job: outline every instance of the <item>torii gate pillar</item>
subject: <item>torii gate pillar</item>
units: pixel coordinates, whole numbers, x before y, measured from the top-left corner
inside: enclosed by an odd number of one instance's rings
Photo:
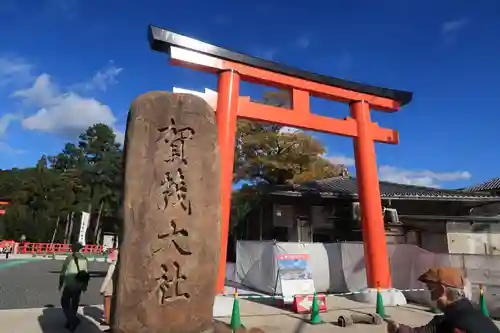
[[[218,91],[227,92],[222,94],[218,93],[216,112],[216,118],[220,151],[221,165],[221,230],[222,234],[221,241],[221,246],[217,284],[217,291],[223,294],[226,275],[227,249],[228,242],[232,187],[233,180],[236,127],[240,82],[239,74],[231,70],[220,72],[218,83]]]
[[[412,100],[412,93],[403,91],[372,86],[311,73],[231,51],[156,27],[149,26],[149,44],[153,50],[169,53],[172,64],[184,66],[218,75],[218,97],[216,107],[216,117],[218,129],[221,161],[222,236],[217,288],[220,293],[224,290],[226,259],[233,175],[235,138],[237,117],[345,136],[352,137],[354,142],[358,191],[361,209],[364,248],[368,288],[391,288],[391,281],[374,145],[374,141],[392,144],[398,144],[398,135],[397,131],[380,127],[370,119],[370,108],[387,112],[394,112]],[[290,91],[292,100],[291,110],[251,102],[249,97],[239,97],[240,80],[272,86]],[[340,119],[315,115],[310,110],[310,96],[314,96],[350,104],[351,117]]]
[[[374,143],[370,129],[372,124],[370,118],[370,105],[365,101],[357,101],[350,104],[351,117],[356,120],[358,132],[358,136],[353,139],[355,158],[356,173],[358,192],[362,218],[362,232],[364,245],[365,261],[369,261],[366,265],[368,285],[371,287],[389,288],[391,284],[390,268],[388,258],[387,247],[380,244],[386,244],[386,240],[382,209]]]

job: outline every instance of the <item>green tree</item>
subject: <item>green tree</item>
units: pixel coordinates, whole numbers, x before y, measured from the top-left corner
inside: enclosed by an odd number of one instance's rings
[[[55,156],[49,158],[52,168],[53,168],[61,172],[68,172],[72,171],[81,170],[85,163],[85,158],[84,151],[73,143],[66,143],[61,153]]]
[[[97,209],[98,216],[94,228],[94,239],[98,238],[101,228],[100,222],[102,216],[116,216],[118,213],[122,184],[122,173],[123,153],[121,149],[120,144],[116,142],[116,137],[112,129],[104,124],[97,124],[88,128],[86,132],[82,133],[79,138],[79,148],[82,150],[85,157],[85,167],[83,173],[83,178],[89,189],[89,211],[92,212]]]
[[[300,130],[292,131],[280,125],[244,120],[239,120],[237,124],[237,138],[235,164],[235,182],[244,181],[252,183],[264,181],[271,185],[280,185],[288,183],[296,183],[311,180],[329,178],[343,174],[344,166],[333,164],[324,157],[326,150],[322,143],[310,135]],[[287,92],[280,91],[266,93],[261,103],[286,108],[290,106],[290,98]]]
[[[52,170],[48,168],[48,161],[45,155],[40,158],[35,168],[31,170],[29,176],[25,178],[19,188],[11,195],[12,205],[8,207],[8,211],[6,225],[6,233],[17,239],[22,234],[26,234],[28,240],[37,241],[45,241],[49,237],[50,229],[54,229],[55,221],[54,217],[59,213],[55,209],[54,201],[56,203],[55,190],[58,186],[58,175]]]
[[[5,225],[4,236],[8,238],[17,239],[24,233],[30,241],[49,241],[56,230],[56,239],[62,240],[65,225],[56,221],[65,221],[70,213],[84,210],[99,216],[93,228],[96,239],[101,229],[100,217],[117,217],[120,204],[123,168],[122,150],[115,137],[113,130],[104,124],[95,124],[80,135],[78,142],[68,142],[59,154],[50,157],[42,156],[35,167],[23,169],[0,170],[0,198],[12,201],[5,216],[0,216],[0,220]],[[261,200],[272,186],[337,176],[342,173],[344,167],[333,164],[324,158],[325,148],[319,141],[303,131],[290,132],[280,125],[240,120],[237,124],[237,143],[235,149],[235,181],[245,181],[251,185],[234,194],[231,221],[232,234],[237,235],[241,224],[255,207],[261,204]],[[262,98],[261,103],[284,108],[290,108],[290,96],[286,91],[267,92]]]
[[[112,209],[111,201],[117,199],[119,196],[117,192],[121,189],[122,179],[122,151],[119,144],[115,141],[115,135],[111,128],[103,124],[97,124],[88,128],[87,131],[80,135],[79,146],[84,156],[85,162],[84,164],[83,175],[85,182],[90,188],[90,196],[92,204],[99,204],[104,201],[109,204],[106,208]]]
[[[237,124],[237,141],[235,153],[235,182],[243,181],[248,184],[233,192],[231,206],[230,238],[233,243],[241,236],[242,230],[251,214],[257,207],[261,206],[263,201],[273,186],[291,183],[298,183],[343,175],[345,171],[345,166],[334,164],[324,157],[326,150],[322,143],[310,135],[300,130],[291,130],[280,125],[244,120],[239,120]],[[284,90],[275,92],[269,92],[264,95],[261,103],[283,108],[290,108],[290,94]]]
[[[0,217],[0,221],[4,226],[4,237],[8,238],[17,239],[24,233],[29,241],[38,241],[47,242],[55,235],[56,240],[63,241],[65,225],[57,221],[66,221],[70,213],[79,212],[83,210],[98,214],[97,222],[99,222],[101,216],[116,216],[119,204],[122,176],[122,152],[113,132],[107,125],[97,124],[90,127],[80,135],[78,143],[67,143],[59,154],[50,157],[42,156],[36,166],[32,168],[0,171],[0,198],[12,201],[7,210],[7,214]],[[99,224],[94,223],[94,236],[98,236]]]

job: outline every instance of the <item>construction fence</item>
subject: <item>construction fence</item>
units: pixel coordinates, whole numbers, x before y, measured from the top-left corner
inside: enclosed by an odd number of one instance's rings
[[[315,288],[318,293],[346,295],[362,292],[367,287],[364,257],[363,243],[284,243],[269,241],[239,241],[237,245],[237,259],[233,269],[229,267],[228,278],[238,284],[253,290],[269,295],[279,294],[281,289],[277,269],[276,256],[280,254],[308,254],[310,267],[314,281]],[[479,286],[483,285],[488,307],[492,316],[500,317],[500,256],[445,254],[437,254],[429,252],[413,245],[401,244],[390,244],[388,248],[393,287],[402,291],[408,301],[429,306],[433,305],[424,285],[416,279],[430,267],[441,266],[449,266],[461,268],[470,282],[470,286],[466,289],[467,296],[476,303],[479,298]]]

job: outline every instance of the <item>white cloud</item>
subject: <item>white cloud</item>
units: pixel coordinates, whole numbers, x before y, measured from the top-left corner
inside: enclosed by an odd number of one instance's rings
[[[107,90],[108,86],[118,83],[117,77],[123,70],[123,68],[116,67],[112,61],[111,61],[106,68],[97,72],[90,81],[82,84],[83,88],[88,91],[96,89],[98,90],[105,91]]]
[[[115,129],[114,128],[114,133],[116,137],[115,140],[115,142],[120,143],[122,145],[124,144],[125,138],[125,132],[121,130]]]
[[[340,155],[338,156],[328,156],[326,157],[331,163],[344,165],[346,167],[351,167],[355,166],[355,161],[353,158],[346,156]]]
[[[19,118],[17,115],[10,113],[1,116],[0,119],[0,138],[5,135],[6,132],[11,122]]]
[[[50,76],[47,74],[42,74],[35,80],[31,88],[22,90],[18,90],[12,93],[11,97],[18,97],[24,99],[25,104],[34,105],[45,105],[50,103],[58,93],[55,86],[54,87],[50,81]]]
[[[6,143],[1,141],[0,142],[0,152],[10,154],[20,154],[24,153],[24,151],[12,147]]]
[[[302,130],[293,127],[285,126],[279,130],[279,133],[289,134],[293,134],[298,132]]]
[[[22,120],[22,124],[25,129],[34,130],[61,135],[68,137],[72,137],[80,133],[90,126],[97,123],[102,123],[112,126],[116,123],[116,119],[109,107],[92,98],[83,97],[74,92],[61,92],[57,86],[52,82],[49,74],[42,74],[36,79],[31,88],[14,92],[12,96],[20,98],[28,105],[32,105],[39,108],[35,114]]]
[[[25,83],[32,78],[31,73],[33,66],[21,58],[11,57],[0,57],[0,88],[3,88],[11,84],[21,84]]]
[[[470,172],[466,171],[442,172],[436,172],[428,170],[410,170],[388,165],[381,165],[378,171],[380,180],[402,184],[414,185],[432,187],[440,187],[442,182],[446,182],[460,180],[467,180],[471,178]],[[326,156],[332,163],[345,165],[347,167],[355,167],[355,160],[351,157],[343,155]]]
[[[442,182],[461,180],[467,180],[471,178],[470,172],[466,171],[442,172],[436,172],[428,170],[414,171],[416,170],[408,170],[392,166],[383,165],[379,167],[379,176],[381,180],[397,183],[433,187],[440,187]]]
[[[97,72],[89,82],[77,85],[72,89],[64,91],[53,82],[49,74],[41,74],[35,79],[30,88],[15,91],[11,96],[20,99],[25,106],[38,108],[34,115],[22,119],[22,126],[26,129],[55,134],[73,138],[90,126],[97,123],[104,123],[114,128],[116,119],[110,107],[91,97],[85,97],[74,90],[78,86],[88,91],[95,89],[105,91],[109,85],[117,83],[116,77],[122,70],[111,63],[103,70]],[[8,72],[5,70],[1,73],[9,73],[13,80],[19,75],[24,75],[32,69],[31,65],[19,62],[14,62],[19,65],[11,68]],[[0,120],[0,133],[4,132],[9,124],[14,118],[10,115]],[[122,143],[124,137],[123,132],[116,130],[117,140]],[[0,63],[0,71],[8,62]]]
[[[11,147],[10,145],[3,140],[9,126],[12,121],[20,119],[19,118],[19,116],[15,114],[8,113],[0,117],[0,152],[2,153],[13,154],[20,154],[24,152],[24,151]]]
[[[459,34],[469,23],[468,19],[462,17],[462,19],[446,21],[441,26],[440,32],[442,40],[443,45],[450,45],[456,42]]]
[[[21,100],[24,107],[33,107],[38,110],[32,115],[22,119],[22,116],[10,113],[4,114],[0,119],[0,149],[1,153],[16,154],[24,152],[12,147],[2,139],[12,121],[20,120],[24,129],[56,134],[72,139],[92,125],[98,123],[104,123],[115,129],[117,142],[123,143],[124,132],[116,129],[116,119],[110,107],[101,103],[94,98],[83,96],[76,92],[75,88],[62,90],[52,81],[50,75],[45,73],[35,78],[33,74],[34,66],[20,58],[6,57],[0,57],[0,88],[5,88],[10,84],[15,89],[30,84],[30,88],[15,90],[10,96]],[[89,82],[79,85],[87,91],[95,89],[105,91],[109,85],[117,83],[116,77],[122,70],[110,62],[105,69],[97,72]]]

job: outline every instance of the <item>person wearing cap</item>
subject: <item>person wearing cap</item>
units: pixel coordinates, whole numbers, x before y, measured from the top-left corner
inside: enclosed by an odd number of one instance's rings
[[[458,269],[450,267],[438,267],[429,269],[417,279],[425,284],[430,292],[431,300],[436,302],[437,307],[443,312],[443,315],[437,315],[425,326],[413,328],[408,326],[397,323],[389,319],[386,320],[388,333],[485,333],[496,333],[500,332],[498,328],[492,320],[482,314],[479,310],[475,309],[467,298],[465,292],[466,280],[463,276],[462,271]]]
[[[74,331],[80,322],[77,316],[81,293],[87,290],[89,274],[88,271],[88,260],[80,251],[83,246],[79,243],[73,243],[71,247],[72,254],[68,255],[63,264],[61,270],[59,277],[59,290],[62,290],[61,301],[61,305],[66,319],[65,328]]]

